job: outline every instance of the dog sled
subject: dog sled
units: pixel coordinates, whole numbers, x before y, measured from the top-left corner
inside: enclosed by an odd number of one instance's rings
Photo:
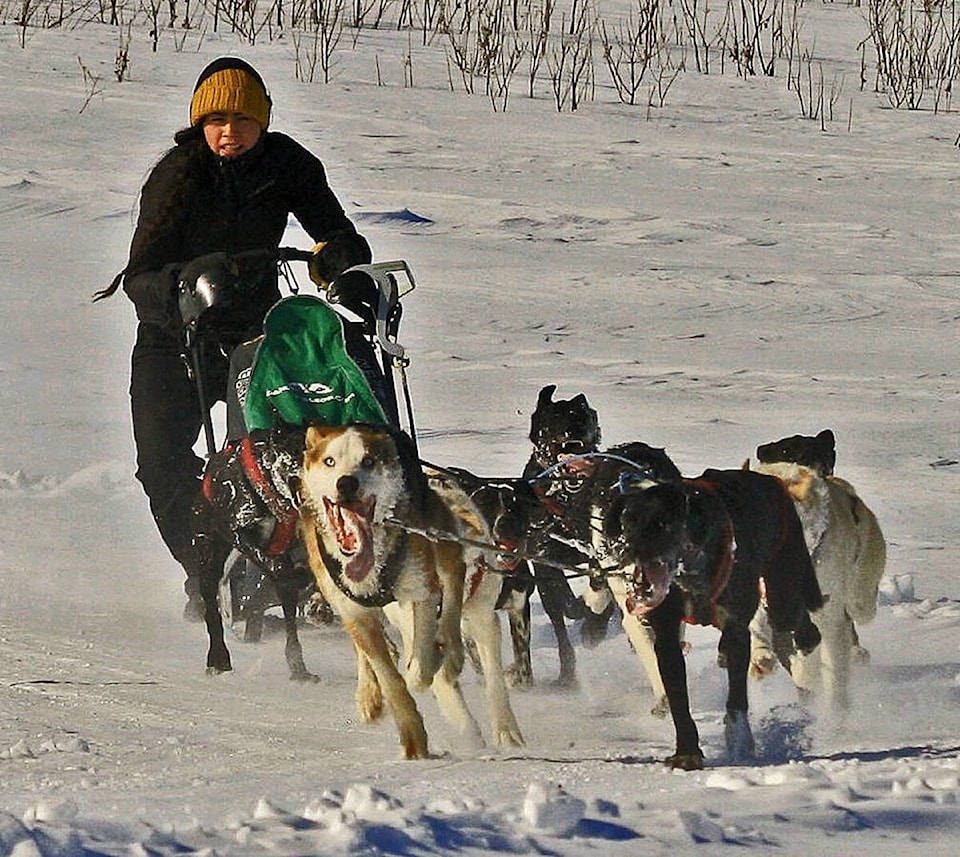
[[[283,498],[259,465],[250,436],[276,422],[301,425],[317,420],[333,424],[367,419],[386,423],[410,437],[416,459],[416,431],[407,373],[409,358],[398,337],[402,311],[401,300],[417,286],[409,265],[403,260],[371,263],[350,268],[317,295],[303,294],[292,264],[299,262],[309,265],[314,253],[294,247],[281,247],[274,251],[252,251],[236,255],[237,263],[275,261],[289,293],[269,310],[264,321],[264,335],[234,348],[231,353],[224,438],[219,443],[200,369],[203,363],[202,312],[184,317],[184,343],[200,403],[208,462],[205,486],[208,491],[210,470],[215,463],[241,470],[253,503],[265,502],[278,522],[273,532],[266,534],[264,548],[271,558],[296,549],[291,521],[292,500]],[[262,635],[265,611],[280,604],[271,577],[261,564],[235,549],[226,562],[220,590],[221,615],[230,627],[243,619],[245,640],[258,641]],[[208,282],[212,306],[232,298],[230,283]],[[321,603],[314,619],[329,622],[333,618]],[[294,556],[296,565],[305,565],[305,555]]]
[[[413,273],[405,260],[370,263],[350,268],[316,298],[317,303],[331,309],[352,326],[345,329],[345,336],[358,346],[357,331],[376,362],[375,366],[362,366],[369,381],[374,370],[382,377],[383,405],[390,423],[397,429],[405,430],[416,443],[415,426],[406,370],[410,361],[398,339],[402,310],[401,298],[413,291],[416,285]],[[227,435],[244,430],[244,403],[250,375],[262,338],[238,346],[231,355],[233,366],[232,389],[228,395]],[[199,314],[184,322],[184,339],[204,418],[204,433],[208,457],[221,448],[217,442],[200,371],[202,340],[198,334],[203,316]],[[281,278],[287,286],[291,295],[281,299],[270,312],[274,312],[292,298],[301,297],[301,288],[292,266],[293,262],[309,263],[313,255],[312,251],[283,246],[274,251],[247,251],[234,257],[240,260],[268,257],[276,260]],[[212,283],[214,295],[222,291],[228,300],[230,287]]]

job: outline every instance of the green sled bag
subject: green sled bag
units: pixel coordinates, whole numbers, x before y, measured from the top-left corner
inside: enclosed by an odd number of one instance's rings
[[[297,295],[281,299],[271,308],[264,319],[264,336],[258,347],[244,404],[244,414],[248,431],[272,427],[281,422],[296,425],[318,424],[343,425],[352,423],[389,424],[385,415],[362,371],[346,351],[342,319],[322,299],[313,296]]]

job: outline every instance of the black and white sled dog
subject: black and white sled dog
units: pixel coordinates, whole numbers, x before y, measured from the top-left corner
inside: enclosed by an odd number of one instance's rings
[[[292,679],[313,681],[317,679],[305,666],[297,629],[298,604],[302,594],[312,581],[305,554],[297,535],[299,514],[297,505],[305,432],[304,428],[284,425],[273,429],[255,431],[211,456],[204,473],[200,495],[193,507],[193,536],[199,562],[200,585],[209,640],[207,667],[212,674],[232,670],[230,655],[225,643],[223,623],[218,596],[226,559],[234,548],[265,572],[275,588],[282,608],[286,635],[285,654]]]
[[[557,640],[560,672],[555,683],[562,688],[576,686],[576,657],[566,624],[566,619],[579,619],[585,614],[565,576],[563,568],[575,568],[588,559],[577,539],[576,529],[564,513],[584,485],[589,460],[586,456],[598,450],[601,434],[596,411],[589,405],[584,394],[580,393],[570,399],[553,399],[556,385],[547,385],[540,390],[535,408],[531,416],[529,438],[534,447],[522,476],[529,481],[550,515],[539,519],[534,552],[544,559],[544,563],[530,562],[530,577],[516,579],[516,598],[525,614],[521,622],[511,625],[515,650],[527,654],[516,662],[529,664],[530,597],[535,587]],[[604,636],[610,615],[609,610],[602,618],[590,617],[591,627],[582,628],[584,640],[598,643]],[[533,681],[532,671],[525,668],[517,671],[514,681],[521,686],[530,686]]]
[[[770,463],[791,462],[811,469],[821,477],[825,478],[833,475],[836,463],[835,434],[829,429],[824,429],[814,436],[794,435],[760,445],[756,449],[757,460],[764,464]]]
[[[885,571],[886,547],[883,535],[874,513],[863,502],[851,484],[832,474],[835,457],[832,433],[827,430],[814,437],[795,436],[758,447],[757,471],[777,477],[784,483],[798,512],[819,584],[828,602],[813,618],[822,635],[822,644],[814,653],[792,655],[788,665],[793,679],[802,692],[822,691],[830,711],[843,714],[850,706],[851,659],[860,651],[854,623],[868,623],[876,614],[879,583]],[[770,674],[778,663],[770,645],[766,613],[761,606],[753,625],[752,674],[759,678]]]
[[[770,618],[778,651],[813,651],[820,636],[809,615],[824,605],[803,537],[802,527],[789,495],[777,479],[748,471],[709,470],[697,478],[628,486],[603,498],[594,506],[594,543],[611,588],[624,614],[636,617],[652,630],[655,658],[666,692],[676,734],[676,750],[665,762],[671,767],[692,770],[704,767],[698,731],[690,712],[688,687],[680,633],[682,622],[716,626],[721,631],[718,652],[728,674],[725,726],[728,756],[737,763],[753,755],[754,744],[748,718],[747,678],[750,661],[750,624],[759,604],[761,579],[765,582]]]
[[[492,573],[500,578],[500,587],[494,609],[507,615],[514,661],[504,671],[506,683],[515,688],[527,688],[533,684],[530,647],[530,596],[535,586],[527,558],[533,553],[532,535],[542,530],[549,516],[530,484],[522,478],[490,478],[480,477],[460,468],[448,468],[432,474],[429,466],[425,466],[429,479],[440,478],[441,484],[436,488],[442,492],[443,484],[453,480],[458,490],[465,492],[481,514],[486,530],[484,543],[495,548],[479,556],[477,568],[485,568],[487,578]],[[474,646],[467,649],[478,671],[487,672]]]
[[[600,450],[600,428],[597,414],[582,392],[568,400],[554,400],[555,385],[545,386],[540,392],[536,409],[532,417],[530,438],[535,448],[524,474],[530,480],[549,515],[534,544],[536,553],[568,568],[588,567],[595,561],[592,514],[595,507],[607,503],[621,485],[681,480],[680,472],[664,450],[636,440]],[[561,683],[575,681],[575,659],[563,618],[580,616],[579,605],[559,607],[555,598],[551,609],[540,581],[556,577],[569,594],[570,588],[561,570],[534,564],[538,587],[560,643]],[[581,598],[589,609],[582,611],[581,640],[591,648],[601,642],[617,604],[604,578],[595,575]],[[623,627],[646,672],[654,694],[653,714],[664,717],[668,709],[665,692],[653,654],[651,630],[632,615],[623,614]]]
[[[549,514],[534,524],[537,534],[533,549],[545,562],[531,562],[531,576],[515,578],[515,598],[523,617],[511,625],[518,668],[513,677],[514,686],[530,686],[533,682],[529,652],[529,599],[536,588],[557,640],[559,659],[558,687],[576,686],[576,657],[566,624],[567,619],[582,619],[581,638],[588,647],[598,644],[605,636],[614,605],[598,613],[584,611],[582,603],[571,589],[563,569],[577,567],[589,561],[589,539],[582,523],[575,520],[579,512],[585,517],[587,508],[580,500],[594,463],[590,456],[598,451],[601,435],[597,414],[582,392],[570,399],[554,399],[556,384],[541,388],[531,419],[529,436],[533,449],[522,476],[530,482]]]
[[[574,498],[568,498],[568,506],[564,513],[567,530],[575,533],[589,556],[591,569],[610,561],[596,537],[600,523],[598,511],[609,507],[618,495],[626,491],[634,491],[664,483],[680,482],[683,476],[664,450],[639,441],[631,441],[611,447],[592,455],[584,472],[584,486]],[[653,694],[653,703],[650,713],[657,717],[666,717],[669,712],[669,703],[654,651],[654,637],[652,628],[643,618],[625,610],[615,597],[611,583],[605,575],[594,574],[582,596],[590,615],[608,616],[614,604],[620,605],[623,628],[635,653],[639,658]]]

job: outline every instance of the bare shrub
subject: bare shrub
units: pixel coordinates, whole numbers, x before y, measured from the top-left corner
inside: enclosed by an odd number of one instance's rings
[[[606,22],[601,19],[599,23],[600,38],[604,61],[609,72],[619,100],[625,104],[634,105],[650,66],[662,65],[662,57],[668,56],[662,22],[661,0],[635,0],[635,5],[630,9],[626,18],[619,21],[608,30]]]
[[[790,27],[795,26],[797,19],[796,10],[803,0],[727,0],[724,22],[719,35],[719,43],[724,55],[732,60],[739,75],[746,77],[760,74],[768,76],[774,76],[777,60],[783,57],[790,40]]]
[[[870,31],[868,38],[874,45],[877,64],[877,90],[885,94],[895,108],[919,109],[927,92],[932,93],[935,111],[948,106],[953,81],[958,74],[958,45],[960,33],[955,5],[951,2],[900,0],[868,0],[866,13]]]
[[[19,7],[13,22],[17,29],[18,37],[18,42],[21,48],[25,48],[26,44],[28,26],[30,27],[40,4],[35,0],[20,0]]]
[[[557,111],[562,112],[567,106],[572,112],[577,110],[582,102],[592,95],[595,83],[593,49],[595,32],[598,26],[598,19],[593,6],[585,2],[575,4],[568,27],[564,16],[561,20],[561,33],[551,41],[545,57]]]
[[[794,91],[798,98],[802,117],[812,120],[819,121],[821,130],[825,132],[827,122],[835,121],[835,109],[843,90],[843,76],[837,72],[832,76],[828,84],[824,72],[823,63],[814,59],[811,49],[803,52],[797,61],[795,76],[790,79],[789,88]]]
[[[708,0],[679,0],[681,15],[675,25],[679,39],[690,46],[693,52],[696,71],[709,75],[711,67],[711,53],[715,50],[725,18],[722,18],[715,26],[710,19],[710,14],[713,9]]]
[[[101,77],[89,69],[84,63],[81,57],[77,57],[81,72],[85,93],[85,98],[78,112],[82,114],[86,109],[94,98],[102,95],[103,89]]]
[[[465,92],[471,94],[476,92],[478,81],[483,83],[484,92],[490,99],[495,110],[506,110],[511,81],[527,49],[527,41],[511,24],[512,18],[508,13],[508,0],[480,0],[476,2],[446,4],[439,12],[438,29],[445,38],[448,61],[459,73]]]
[[[314,14],[305,29],[293,31],[292,35],[295,57],[295,75],[297,80],[311,83],[315,82],[318,65],[325,84],[330,82],[334,65],[334,55],[342,37],[344,26],[344,0],[327,0],[323,3],[314,5]]]
[[[679,76],[685,69],[684,53],[681,49],[679,61],[675,61],[671,53],[664,51],[661,55],[659,64],[653,73],[647,103],[647,115],[649,119],[651,107],[664,107],[667,95]]]
[[[131,24],[127,24],[126,31],[121,27],[119,31],[119,44],[114,65],[114,74],[118,83],[122,83],[126,79],[126,75],[129,68],[129,50],[131,39]]]
[[[535,98],[535,88],[551,37],[551,29],[555,7],[555,0],[528,0],[522,20],[517,22],[518,29],[523,28],[526,34],[528,97]]]

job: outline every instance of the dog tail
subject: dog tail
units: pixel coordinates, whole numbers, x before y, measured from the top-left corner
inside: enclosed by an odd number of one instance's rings
[[[857,496],[853,512],[857,523],[858,548],[854,575],[846,609],[851,619],[862,624],[870,621],[876,616],[879,583],[885,572],[886,562],[886,544],[877,520],[873,513]]]

